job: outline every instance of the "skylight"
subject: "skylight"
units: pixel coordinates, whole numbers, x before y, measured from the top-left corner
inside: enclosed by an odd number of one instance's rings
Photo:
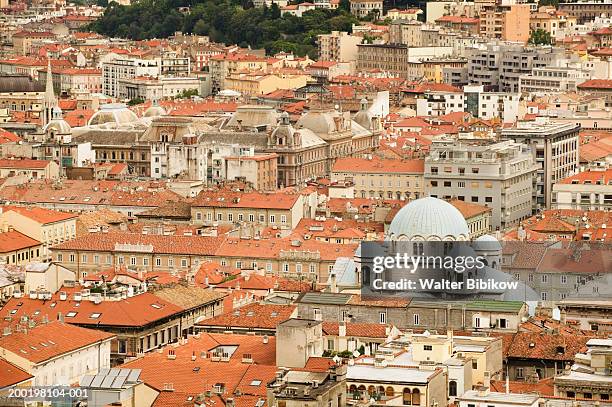
[[[90,316],[91,319],[98,319],[101,315],[101,313],[92,313]]]
[[[77,314],[77,312],[76,312],[70,311],[72,312],[68,312],[66,315],[66,317],[70,317],[68,318],[75,317]]]
[[[256,380],[252,380],[250,384],[252,386],[260,386],[262,382],[261,380],[255,379]]]
[[[155,303],[150,305],[152,306],[152,307],[157,309],[161,309],[163,307],[159,304]]]

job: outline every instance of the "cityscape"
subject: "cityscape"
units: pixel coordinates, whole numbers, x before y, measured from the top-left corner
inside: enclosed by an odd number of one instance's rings
[[[0,407],[612,407],[612,0],[0,0]]]

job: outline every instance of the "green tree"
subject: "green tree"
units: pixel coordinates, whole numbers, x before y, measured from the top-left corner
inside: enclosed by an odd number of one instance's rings
[[[209,25],[202,19],[199,19],[195,25],[192,32],[197,35],[204,35],[208,34],[209,29]]]
[[[552,38],[550,33],[542,29],[538,29],[533,31],[530,37],[529,42],[530,44],[539,45],[550,45],[552,42]]]
[[[187,89],[189,90],[185,90],[179,94],[175,96],[175,99],[182,99],[191,98],[192,96],[196,96],[199,94],[197,89]]]
[[[129,100],[127,103],[128,106],[132,106],[141,104],[145,102],[146,101],[142,98],[136,98]]]

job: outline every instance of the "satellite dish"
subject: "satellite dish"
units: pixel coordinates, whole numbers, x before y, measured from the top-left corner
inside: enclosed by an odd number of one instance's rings
[[[360,356],[360,352],[356,350],[354,351],[353,352],[353,356],[356,358]]]

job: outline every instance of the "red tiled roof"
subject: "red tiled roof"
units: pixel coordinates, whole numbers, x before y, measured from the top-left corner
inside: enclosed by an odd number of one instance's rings
[[[543,379],[535,383],[533,383],[522,381],[509,381],[510,386],[509,393],[517,393],[521,394],[526,393],[535,393],[541,396],[554,396],[554,378],[549,378]],[[491,390],[500,393],[506,393],[506,382],[502,380],[491,380]]]
[[[4,129],[0,129],[0,144],[12,143],[16,143],[23,140],[22,139],[22,138],[17,135],[16,134],[11,132]]]
[[[5,206],[1,208],[3,212],[13,211],[33,220],[36,222],[43,224],[48,224],[62,221],[78,217],[74,214],[51,210],[38,207],[31,207]]]
[[[272,193],[250,192],[212,191],[202,190],[194,199],[192,207],[226,207],[241,208],[290,209],[294,207],[301,195],[294,193],[286,193],[282,192]]]
[[[390,173],[409,173],[422,174],[424,170],[424,159],[402,160],[392,160],[388,159],[384,160],[377,158],[368,159],[366,158],[356,158],[349,157],[337,159],[333,166],[332,171],[337,172]]]
[[[464,16],[447,15],[439,18],[435,20],[437,23],[443,23],[445,22],[457,24],[478,24],[479,22],[479,18],[472,18]]]
[[[383,339],[387,337],[386,325],[369,323],[346,323],[346,336],[351,337],[374,338]],[[339,335],[339,323],[335,322],[323,322],[323,331],[324,335],[337,336]]]
[[[296,305],[288,305],[266,304],[252,303],[227,313],[203,321],[197,324],[201,326],[234,327],[246,328],[275,329],[282,322],[292,317],[296,309]]]
[[[559,181],[560,184],[595,184],[608,185],[612,180],[612,169],[608,169],[603,171],[592,170],[588,170],[566,178]]]
[[[492,211],[492,208],[477,204],[469,202],[462,201],[458,199],[455,199],[448,201],[460,211],[463,216],[467,219],[480,214]]]
[[[15,230],[0,233],[0,253],[8,253],[28,248],[37,246],[42,243],[25,235]]]
[[[16,332],[0,337],[0,348],[4,349],[30,361],[37,364],[48,360],[113,338],[115,335],[97,330],[87,329],[64,323],[54,321],[47,324],[43,324],[30,329],[26,332]]]
[[[117,244],[142,245],[151,245],[153,249],[153,253],[164,254],[214,255],[218,247],[221,245],[225,238],[221,237],[165,235],[147,235],[123,232],[118,232],[106,233],[90,233],[76,238],[70,241],[54,246],[52,250],[106,251],[104,252],[114,252]]]
[[[3,388],[18,384],[33,378],[34,376],[25,371],[4,359],[0,358],[0,388]]]
[[[555,360],[566,361],[573,361],[576,354],[586,350],[586,343],[590,338],[586,336],[578,335],[565,335],[546,333],[539,333],[519,332],[515,334],[511,334],[510,343],[507,349],[506,357],[525,359]]]
[[[603,89],[608,90],[612,89],[612,80],[604,79],[593,79],[584,82],[578,85],[577,86],[578,89],[586,90],[593,89]]]
[[[45,169],[52,161],[39,160],[20,158],[22,159],[0,159],[0,168],[30,169]]]
[[[40,319],[45,315],[51,320],[57,320],[60,313],[65,317],[65,323],[89,326],[114,326],[139,327],[182,312],[183,308],[162,299],[154,294],[147,292],[123,300],[111,301],[103,301],[98,304],[88,300],[76,301],[72,298],[63,301],[59,299],[59,293],[55,294],[51,300],[44,301],[39,299],[21,298],[11,298],[0,311],[1,318],[12,316],[14,320],[18,320],[22,316],[28,316],[32,319]],[[95,314],[101,314],[95,318],[91,316]]]

